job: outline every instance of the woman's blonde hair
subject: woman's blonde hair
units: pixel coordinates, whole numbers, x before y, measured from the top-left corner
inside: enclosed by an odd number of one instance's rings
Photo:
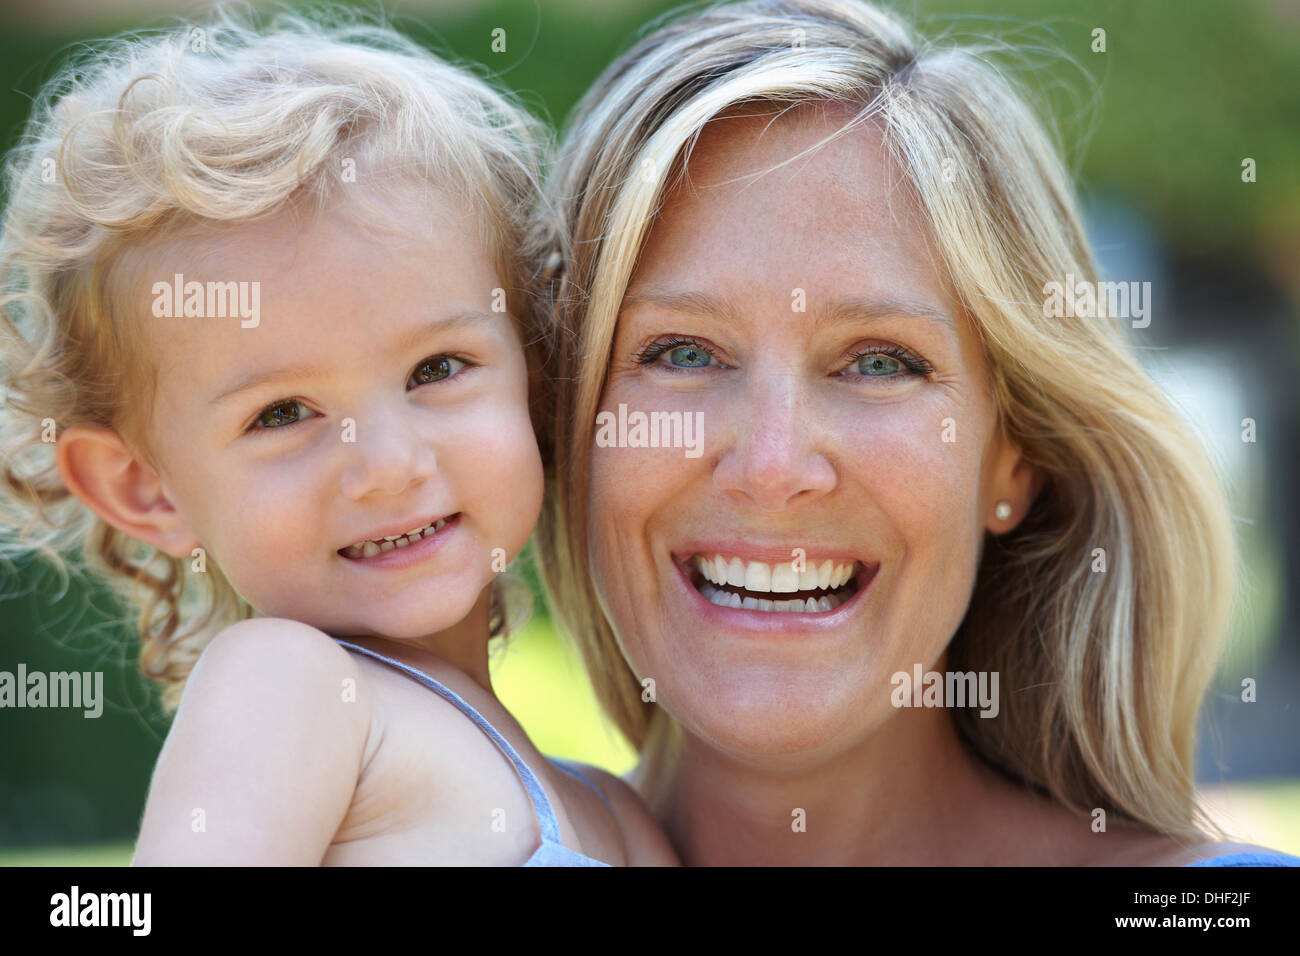
[[[164,682],[163,705],[173,707],[202,648],[220,628],[254,613],[211,562],[202,574],[188,574],[185,562],[128,537],[80,505],[59,480],[53,437],[74,424],[114,428],[152,463],[145,432],[153,366],[120,292],[128,285],[132,254],[169,236],[260,219],[291,207],[312,210],[343,200],[351,184],[413,180],[451,196],[470,209],[506,285],[506,299],[534,368],[544,339],[528,286],[535,272],[524,248],[549,138],[544,124],[468,66],[444,61],[384,24],[334,9],[307,18],[282,12],[263,28],[248,18],[221,13],[210,21],[117,37],[77,57],[46,85],[6,166],[7,201],[0,244],[0,378],[5,400],[0,420],[4,483],[0,486],[0,559],[39,554],[65,577],[74,566],[102,574],[138,612],[142,670]],[[499,575],[493,587],[492,634],[517,624],[520,584]]]
[[[586,542],[591,427],[602,394],[620,303],[661,200],[678,179],[703,127],[726,111],[762,104],[778,108],[835,101],[855,108],[848,129],[873,120],[922,208],[953,291],[976,329],[989,360],[1001,428],[1050,478],[1026,517],[1011,533],[987,537],[968,613],[949,645],[949,669],[999,672],[1007,692],[996,720],[954,711],[962,734],[987,762],[1081,814],[1099,806],[1148,828],[1189,840],[1220,831],[1196,807],[1193,769],[1197,715],[1226,635],[1238,549],[1223,486],[1199,439],[1138,362],[1126,331],[1112,319],[1044,318],[1045,284],[1071,276],[1095,282],[1097,273],[1058,146],[986,47],[922,40],[895,16],[856,0],[754,0],[699,9],[656,27],[602,73],[569,120],[547,193],[549,215],[536,226],[553,253],[541,282],[553,320],[555,409],[551,419],[554,467],[539,534],[544,579],[555,611],[577,641],[604,708],[638,750],[665,726],[622,656],[593,588]],[[1105,550],[1106,573],[1092,573],[1098,547]]]

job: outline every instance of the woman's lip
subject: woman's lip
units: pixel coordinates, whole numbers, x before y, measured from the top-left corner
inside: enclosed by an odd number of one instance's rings
[[[444,546],[451,534],[459,530],[459,520],[462,516],[458,513],[448,519],[445,525],[435,533],[407,546],[381,552],[370,557],[351,558],[340,553],[340,557],[350,564],[362,567],[383,570],[402,569],[421,562],[429,558]]]
[[[761,562],[771,565],[792,562],[796,557],[797,550],[803,552],[803,558],[811,565],[830,560],[838,564],[855,562],[868,567],[876,563],[843,549],[829,549],[809,548],[802,545],[786,546],[766,546],[737,543],[711,542],[700,542],[673,549],[671,555],[678,562],[687,563],[696,555],[712,556],[719,553],[728,558],[737,557],[747,561]]]
[[[692,581],[692,569],[674,555],[672,561],[678,572],[679,585],[686,591],[688,602],[694,602],[694,611],[715,627],[771,634],[798,633],[819,633],[839,628],[854,613],[863,601],[879,571],[880,564],[863,565],[856,578],[857,590],[847,601],[830,611],[813,613],[803,612],[778,612],[730,608],[717,605],[706,599]]]

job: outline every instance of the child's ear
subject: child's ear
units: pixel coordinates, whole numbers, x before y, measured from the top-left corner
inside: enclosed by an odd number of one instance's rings
[[[116,431],[100,426],[78,425],[68,427],[57,439],[56,462],[62,480],[71,493],[113,527],[174,557],[188,557],[199,543],[189,526],[168,500],[156,471],[140,460]]]

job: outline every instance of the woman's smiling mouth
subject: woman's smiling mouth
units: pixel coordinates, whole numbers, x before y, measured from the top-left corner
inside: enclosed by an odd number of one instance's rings
[[[709,548],[673,559],[692,588],[711,607],[704,612],[710,616],[718,612],[751,618],[762,615],[779,628],[781,620],[793,624],[813,617],[820,622],[842,616],[834,613],[855,600],[873,580],[880,566],[846,558],[812,557],[773,563],[746,558],[726,550]]]
[[[691,562],[702,576],[693,582],[704,597],[718,606],[769,612],[819,613],[832,610],[856,593],[855,577],[861,566],[857,561],[839,562],[829,559],[818,562],[801,561],[797,568],[794,562],[772,564],[716,553],[712,555],[696,555]]]

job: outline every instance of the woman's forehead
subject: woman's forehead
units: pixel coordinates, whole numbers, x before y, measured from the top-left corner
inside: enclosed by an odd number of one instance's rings
[[[908,291],[911,300],[929,294],[936,309],[947,306],[924,224],[904,176],[891,159],[877,127],[868,122],[823,142],[843,128],[845,117],[809,111],[735,113],[711,122],[701,133],[682,174],[665,196],[651,227],[628,291],[649,282],[694,280],[716,286],[733,281],[740,287],[765,278],[786,297],[792,288],[819,282],[863,282]]]

